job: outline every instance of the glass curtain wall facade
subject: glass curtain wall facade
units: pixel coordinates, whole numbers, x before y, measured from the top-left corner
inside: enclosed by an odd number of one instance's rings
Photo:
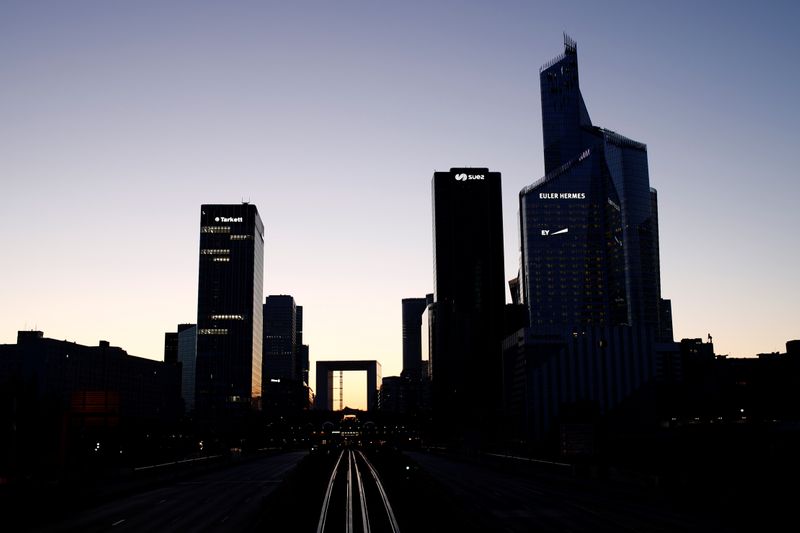
[[[263,339],[264,347],[263,376],[265,384],[271,379],[290,380],[296,379],[297,323],[296,305],[293,297],[288,295],[271,295],[266,298],[263,308],[264,312],[264,330]]]
[[[420,375],[420,367],[422,359],[422,315],[428,304],[427,298],[407,298],[402,300],[402,345],[403,363],[402,376],[412,379],[419,379]]]
[[[593,125],[580,90],[576,43],[565,35],[565,52],[544,65],[540,72],[545,162],[545,176],[520,192],[521,266],[523,297],[529,308],[531,325],[638,325],[658,327],[660,300],[658,233],[656,191],[650,188],[646,145]]]
[[[264,227],[255,205],[245,203],[228,205],[201,205],[195,406],[198,413],[202,415],[240,410],[259,404],[261,395],[262,345],[262,314]]]

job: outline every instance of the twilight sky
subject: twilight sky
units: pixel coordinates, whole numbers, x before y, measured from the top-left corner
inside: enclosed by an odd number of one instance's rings
[[[496,1],[316,2],[2,1],[0,15],[0,343],[15,343],[16,330],[38,328],[48,336],[92,345],[104,338],[138,356],[161,359],[164,333],[180,322],[195,322],[200,203],[253,202],[266,225],[264,294],[292,294],[305,310],[305,336],[315,359],[380,359],[385,377],[401,370],[401,299],[432,292],[431,173],[455,166],[486,166],[503,174],[506,278],[515,276],[518,263],[517,192],[543,174],[538,68],[562,50],[562,30],[577,40],[582,91],[594,123],[648,144],[651,185],[659,190],[662,294],[673,301],[675,339],[713,335],[717,353],[745,356],[784,349],[785,340],[800,337],[800,219],[797,153],[800,82],[800,4],[793,2],[570,2]],[[345,385],[350,406],[363,404],[364,378],[349,378]]]

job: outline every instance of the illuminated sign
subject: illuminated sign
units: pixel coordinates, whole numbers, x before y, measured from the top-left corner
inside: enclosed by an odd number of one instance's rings
[[[539,193],[539,199],[586,199],[586,193],[580,192],[582,193],[569,192],[565,192],[561,193]]]
[[[569,229],[565,228],[554,232],[552,232],[549,230],[541,230],[541,235],[544,236],[550,236],[568,233]]]
[[[461,173],[454,176],[457,181],[478,180],[484,180],[484,175],[480,174],[476,175]]]
[[[215,217],[215,222],[243,222],[243,217],[226,217],[222,216],[224,217]]]

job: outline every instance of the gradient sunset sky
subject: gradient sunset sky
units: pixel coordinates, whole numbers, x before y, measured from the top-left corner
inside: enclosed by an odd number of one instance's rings
[[[103,338],[137,356],[161,359],[164,333],[196,318],[200,204],[251,202],[257,206],[266,227],[264,294],[292,294],[305,309],[305,335],[313,361],[325,359],[379,359],[386,377],[401,371],[401,299],[432,292],[431,176],[455,166],[485,166],[503,175],[506,278],[515,277],[518,265],[517,193],[543,174],[538,67],[562,51],[562,31],[577,39],[581,86],[593,123],[648,144],[651,185],[659,190],[662,295],[673,300],[675,339],[713,335],[717,353],[744,356],[783,350],[786,339],[800,338],[800,180],[797,156],[800,82],[799,4],[794,2],[461,2],[202,2],[0,1],[0,259],[0,343],[14,343],[17,330],[38,328],[49,337],[93,345]],[[346,382],[349,405],[362,405],[360,377]]]

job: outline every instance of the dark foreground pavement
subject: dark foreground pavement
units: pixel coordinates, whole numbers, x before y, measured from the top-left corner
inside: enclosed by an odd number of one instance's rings
[[[523,467],[515,467],[512,461],[503,468],[423,453],[407,453],[408,457],[441,486],[469,517],[471,531],[536,532],[676,532],[726,531],[725,527],[715,519],[674,510],[668,501],[651,491],[628,486],[617,486],[608,482],[574,479],[569,476],[545,475],[539,477]]]
[[[305,456],[305,452],[283,454],[246,462],[117,500],[100,506],[84,510],[61,521],[36,528],[35,531],[58,532],[92,532],[111,531],[115,533],[147,531],[159,532],[176,531],[239,531],[248,529],[263,507],[266,497],[278,486],[289,471]],[[41,502],[44,510],[48,502]]]

